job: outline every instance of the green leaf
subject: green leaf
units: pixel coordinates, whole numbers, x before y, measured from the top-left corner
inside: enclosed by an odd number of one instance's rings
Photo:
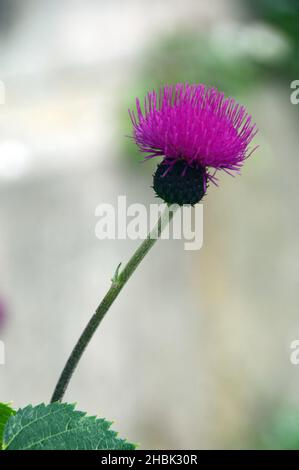
[[[111,423],[105,420],[87,416],[85,412],[75,411],[75,405],[64,403],[54,403],[49,405],[41,404],[34,407],[30,405],[22,409],[18,410],[16,414],[9,419],[5,426],[3,440],[3,450],[95,450],[102,449],[135,450],[135,445],[121,439],[117,438],[117,433],[110,429]]]
[[[8,420],[15,412],[9,405],[2,403],[0,403],[0,450],[2,450],[3,435],[5,426]]]

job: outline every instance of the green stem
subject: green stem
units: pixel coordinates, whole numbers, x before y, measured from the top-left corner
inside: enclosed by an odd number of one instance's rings
[[[163,230],[172,218],[177,206],[167,206],[154,227],[132,256],[121,272],[119,272],[120,265],[119,265],[113,278],[111,286],[88,323],[69,357],[58,381],[51,399],[51,403],[61,401],[72,376],[86,348],[108,310],[120,292],[123,287],[156,241],[160,236]]]

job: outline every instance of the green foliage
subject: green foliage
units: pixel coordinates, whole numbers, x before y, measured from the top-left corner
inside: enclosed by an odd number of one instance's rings
[[[15,415],[10,417],[5,426],[3,438],[3,450],[98,450],[100,449],[135,450],[135,445],[118,438],[116,432],[110,430],[111,423],[103,419],[86,416],[86,413],[75,410],[75,405],[63,403],[54,403],[49,405],[41,404],[34,407],[30,405],[17,411]]]
[[[299,412],[298,408],[293,410],[286,410],[279,412],[269,425],[269,430],[264,431],[264,435],[262,439],[262,447],[267,449],[278,450],[299,450]]]
[[[246,89],[246,91],[256,83],[257,73],[255,66],[249,61],[247,57],[240,55],[236,56],[224,52],[223,48],[220,47],[219,41],[214,41],[208,36],[201,34],[196,31],[181,29],[172,34],[163,37],[153,45],[152,49],[148,52],[148,56],[147,60],[143,62],[140,75],[147,89],[156,88],[161,86],[161,84],[181,82],[197,83],[201,82],[210,86],[214,86],[228,94],[234,93],[234,96]]]
[[[0,403],[0,450],[2,450],[3,435],[5,426],[10,417],[14,414],[15,414],[15,412],[9,405],[2,403]]]
[[[287,41],[291,52],[285,57],[285,60],[277,64],[269,64],[268,67],[271,73],[284,79],[288,83],[293,79],[297,78],[299,71],[298,51],[299,45],[299,4],[298,0],[245,0],[245,4],[253,17],[254,17],[254,21],[263,22],[269,25],[277,31],[280,32]]]

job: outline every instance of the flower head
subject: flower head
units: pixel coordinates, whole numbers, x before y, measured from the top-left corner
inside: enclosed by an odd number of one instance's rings
[[[205,189],[207,180],[216,181],[215,174],[216,170],[223,170],[227,172],[238,172],[248,154],[248,147],[257,131],[255,125],[243,106],[239,105],[233,98],[225,98],[224,93],[203,84],[179,84],[162,87],[158,92],[152,91],[147,94],[144,101],[144,110],[142,110],[139,99],[136,99],[137,116],[133,111],[129,111],[133,125],[134,138],[141,152],[145,153],[147,159],[159,156],[163,157],[162,165],[165,169],[165,178],[180,161],[180,167],[183,162],[185,168],[199,168],[203,169]],[[210,174],[210,169],[215,169],[214,174]],[[184,167],[182,174],[184,177]]]

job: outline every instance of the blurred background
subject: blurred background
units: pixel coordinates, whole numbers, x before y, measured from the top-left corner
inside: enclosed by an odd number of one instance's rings
[[[299,448],[299,368],[290,363],[290,342],[299,338],[298,287],[298,237],[299,107],[290,103],[290,82],[299,78],[299,4],[297,0],[90,0],[0,0],[0,76],[3,99],[0,106],[0,340],[5,341],[6,365],[0,365],[0,401],[13,402],[15,407],[48,401],[68,354],[105,291],[118,263],[128,259],[137,245],[137,241],[99,241],[95,236],[95,207],[102,202],[116,204],[118,195],[126,195],[129,203],[139,202],[148,205],[156,201],[151,187],[153,164],[138,164],[142,158],[129,138],[131,127],[127,111],[148,89],[176,81],[202,82],[220,88],[246,105],[260,129],[255,141],[259,148],[245,165],[242,178],[220,175],[220,188],[211,187],[204,203],[204,246],[199,252],[185,251],[183,241],[160,241],[146,258],[108,314],[84,356],[66,394],[66,400],[78,403],[78,408],[113,420],[120,435],[140,444],[141,448],[182,449]]]

